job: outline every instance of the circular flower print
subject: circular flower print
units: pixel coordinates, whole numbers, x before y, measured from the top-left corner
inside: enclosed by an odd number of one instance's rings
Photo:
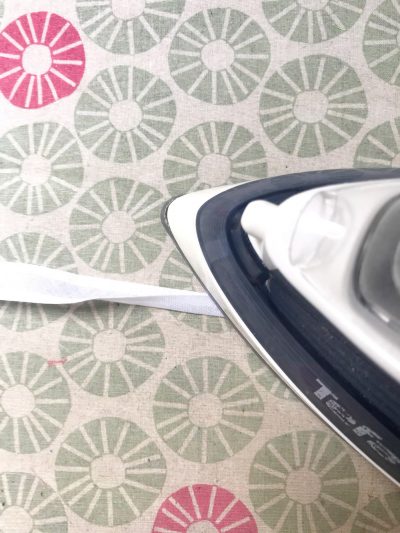
[[[400,13],[398,4],[396,0],[384,0],[372,13],[369,18],[365,27],[363,46],[364,55],[370,69],[378,76],[385,81],[393,85],[400,86]]]
[[[139,517],[158,497],[165,481],[166,473],[166,466],[164,458],[155,443],[135,424],[123,419],[107,417],[90,421],[68,435],[57,455],[55,468],[58,491],[65,503],[76,513],[87,521],[100,526],[116,526],[128,523]]]
[[[19,262],[59,269],[71,272],[78,273],[73,257],[67,248],[57,240],[44,234],[34,233],[17,233],[0,242],[0,260],[11,262]],[[33,330],[46,325],[64,315],[70,306],[33,304],[18,302],[0,302],[0,324],[14,331],[20,331]]]
[[[321,431],[300,431],[282,435],[267,442],[254,458],[250,472],[249,487],[251,500],[255,509],[267,526],[277,532],[284,531],[312,531],[316,533],[327,533],[343,525],[351,515],[358,500],[358,480],[352,460],[344,445],[335,437]]]
[[[267,163],[264,149],[249,130],[229,122],[208,122],[195,127],[187,131],[172,144],[164,163],[164,178],[171,196],[176,196],[199,189],[231,183],[263,178],[267,176]]]
[[[92,81],[79,99],[75,112],[75,126],[83,144],[101,159],[122,163],[133,162],[144,158],[159,149],[170,133],[176,114],[176,106],[170,89],[167,84],[147,71],[128,66],[118,66],[101,71]]]
[[[214,104],[233,104],[245,99],[259,84],[268,66],[270,58],[270,50],[269,43],[262,28],[244,13],[230,8],[224,9],[218,8],[199,12],[181,25],[173,40],[169,54],[169,63],[171,74],[179,86],[187,93],[197,99]]]
[[[129,179],[119,178],[113,178],[98,183],[81,196],[70,217],[70,231],[71,241],[77,253],[90,267],[104,272],[123,273],[129,273],[134,272],[153,262],[158,256],[165,238],[165,233],[161,226],[159,212],[164,200],[160,193],[155,189],[149,186]]]
[[[170,448],[187,460],[202,463],[214,463],[232,456],[246,446],[258,432],[263,418],[263,403],[251,380],[241,370],[237,365],[218,357],[202,357],[192,359],[170,371],[162,380],[155,397],[153,410],[156,427],[160,435]]]
[[[261,386],[267,391],[278,398],[288,400],[295,401],[298,399],[293,392],[284,383],[277,375],[267,364],[268,363],[262,361],[261,357],[254,353],[250,353],[247,358],[249,366],[254,377]]]
[[[0,138],[0,202],[4,205],[16,212],[27,215],[36,215],[49,212],[62,206],[70,201],[79,189],[82,182],[84,173],[81,154],[77,141],[63,125],[52,122],[44,122],[25,125],[14,128]]]
[[[373,499],[369,503],[358,512],[354,521],[351,533],[382,533],[386,532],[391,533],[395,533],[399,530],[400,522],[400,491],[395,491]]]
[[[221,487],[214,485],[198,484],[181,488],[166,499],[159,510],[153,526],[152,533],[222,533],[226,532],[235,533],[257,533],[258,529],[255,520],[245,505],[229,491]]]
[[[146,51],[156,45],[173,29],[185,6],[185,0],[136,0],[132,1],[118,0],[77,0],[76,6],[81,25],[86,34],[100,46],[116,54],[134,54]]]
[[[67,384],[58,369],[49,365],[48,361],[37,355],[17,352],[19,353],[10,353],[0,356],[0,448],[19,454],[28,454],[38,452],[48,447],[61,430],[70,410],[70,396]]]
[[[102,302],[91,302],[80,306],[69,316],[61,334],[60,345],[61,354],[66,361],[64,367],[73,380],[90,393],[105,396],[119,396],[133,391],[151,376],[160,363],[164,347],[164,338],[161,331],[149,310],[141,307],[119,305]]]
[[[56,14],[47,12],[37,12],[26,14],[13,21],[0,32],[0,89],[8,100],[16,106],[26,108],[41,108],[73,93],[79,84],[83,75],[85,66],[85,56],[83,44],[78,33],[69,21]]]
[[[361,15],[365,6],[365,0],[343,0],[339,1],[333,0],[263,0],[264,13],[275,30],[293,41],[303,42],[311,44],[331,39],[351,28]]]
[[[391,167],[397,168],[400,167],[400,118],[398,117],[392,120],[382,123],[368,132],[364,137],[357,149],[354,160],[354,166],[364,168]]]
[[[312,55],[301,59],[297,59],[286,64],[269,78],[263,90],[260,103],[260,118],[265,131],[275,145],[284,152],[301,157],[317,156],[331,151],[343,145],[356,135],[362,126],[368,113],[366,97],[360,81],[354,69],[338,58],[321,55]]]
[[[0,476],[0,531],[7,533],[67,533],[68,529],[67,519],[63,505],[60,499],[50,486],[39,478],[27,473],[2,472]]]
[[[204,292],[204,289],[185,260],[177,250],[174,250],[167,259],[162,269],[160,280],[160,285],[165,287],[189,290],[200,292]],[[223,333],[231,330],[231,326],[225,318],[213,317],[201,315],[171,312],[175,317],[189,326],[209,333]]]

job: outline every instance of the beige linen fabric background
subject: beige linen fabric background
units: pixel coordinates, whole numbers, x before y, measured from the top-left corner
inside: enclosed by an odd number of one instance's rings
[[[201,289],[158,222],[161,204],[171,196],[199,188],[306,170],[360,166],[395,166],[399,163],[400,5],[396,0],[69,0],[0,0],[0,257],[10,261],[24,261],[91,275],[185,288]],[[258,359],[225,320],[99,303],[62,309],[4,303],[0,307],[0,529],[3,533],[256,532],[395,532],[400,526],[400,492],[347,446],[296,399]]]

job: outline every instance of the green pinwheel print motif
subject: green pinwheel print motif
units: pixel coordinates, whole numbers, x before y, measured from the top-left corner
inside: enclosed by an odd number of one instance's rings
[[[132,1],[120,0],[77,0],[76,5],[78,15],[82,28],[90,38],[103,48],[117,54],[134,54],[146,51],[156,45],[173,29],[185,6],[185,0],[136,0]]]
[[[112,397],[122,395],[133,391],[151,376],[161,361],[164,345],[164,338],[160,329],[149,311],[145,308],[100,302],[92,302],[79,306],[69,317],[63,329],[60,340],[60,351],[66,362],[64,367],[73,380],[90,393]]]
[[[397,0],[385,0],[372,13],[367,22],[365,29],[363,45],[364,55],[370,69],[378,76],[385,81],[393,85],[400,86],[400,7]]]
[[[76,273],[77,269],[73,257],[67,248],[57,240],[42,233],[18,233],[8,237],[0,242],[0,260],[26,263],[54,268]],[[0,307],[0,324],[14,331],[20,331],[33,330],[46,325],[64,315],[70,307],[66,306],[33,304],[17,302],[1,302]]]
[[[270,393],[278,398],[287,400],[296,401],[297,397],[292,392],[267,364],[261,360],[261,357],[254,353],[250,353],[247,358],[249,366],[253,376],[262,387]]]
[[[231,104],[244,100],[259,84],[268,66],[270,58],[270,49],[268,40],[262,28],[244,13],[230,8],[224,9],[218,8],[199,12],[180,26],[173,40],[169,54],[169,63],[171,74],[179,86],[190,95],[200,100],[214,104]]]
[[[294,41],[309,43],[316,43],[333,38],[351,28],[361,15],[365,6],[365,0],[263,0],[264,13],[274,29],[284,36]]]
[[[19,454],[27,454],[36,453],[48,447],[60,432],[67,417],[70,409],[70,395],[66,381],[56,367],[49,366],[48,361],[37,355],[17,352],[0,355],[0,448]]]
[[[118,66],[103,70],[93,79],[81,96],[75,110],[75,124],[78,134],[84,145],[100,158],[121,163],[134,162],[142,159],[159,149],[170,133],[176,114],[176,106],[171,91],[166,83],[144,70],[128,66]]]
[[[0,531],[7,533],[67,533],[68,529],[67,519],[63,505],[59,497],[49,485],[39,478],[27,473],[2,472],[0,476]]]
[[[190,360],[183,365],[177,366],[163,378],[155,396],[153,410],[156,427],[160,435],[169,447],[185,459],[203,464],[221,461],[233,455],[245,447],[253,438],[259,430],[263,416],[263,403],[251,380],[237,365],[218,357],[198,357]]]
[[[263,178],[267,176],[267,163],[264,149],[251,132],[245,128],[229,122],[208,122],[195,127],[187,131],[172,144],[164,163],[164,176],[171,197],[207,187],[250,180]]]
[[[383,123],[372,129],[365,135],[356,152],[354,160],[354,166],[364,168],[391,167],[400,168],[400,117]]]
[[[135,272],[154,261],[158,256],[165,239],[165,233],[161,226],[159,212],[164,199],[157,190],[145,184],[128,179],[120,178],[112,178],[98,183],[81,196],[70,217],[70,235],[72,244],[80,258],[93,268],[104,272],[125,273]]]
[[[319,533],[327,533],[346,523],[355,507],[358,497],[358,481],[355,468],[345,446],[335,437],[320,431],[300,431],[281,435],[266,443],[256,455],[251,466],[249,482],[250,497],[256,511],[264,522],[276,532],[285,531],[299,531]]]
[[[300,157],[308,157],[320,155],[331,151],[343,145],[356,135],[362,126],[368,113],[366,96],[356,73],[352,67],[335,57],[322,55],[312,55],[301,59],[297,59],[286,64],[268,79],[262,93],[260,104],[260,118],[265,131],[275,145],[284,152]]]
[[[55,468],[58,491],[65,503],[76,513],[87,521],[100,526],[116,526],[131,522],[140,516],[157,498],[164,484],[166,473],[166,466],[164,458],[153,440],[135,424],[120,418],[107,417],[90,421],[68,435],[57,455]]]
[[[396,533],[400,525],[400,492],[396,491],[387,494],[381,497],[372,499],[368,504],[357,513],[350,533],[383,533],[385,532]]]
[[[16,212],[28,215],[36,215],[49,212],[64,205],[69,202],[79,189],[83,179],[83,169],[81,153],[77,141],[63,125],[52,122],[44,122],[25,125],[14,128],[0,138],[0,202],[4,205]]]
[[[174,288],[204,292],[203,288],[187,263],[178,251],[174,250],[168,257],[162,269],[160,277],[160,285],[165,287]],[[210,333],[223,333],[231,330],[231,327],[226,319],[222,318],[174,312],[172,314],[179,320],[191,327]]]

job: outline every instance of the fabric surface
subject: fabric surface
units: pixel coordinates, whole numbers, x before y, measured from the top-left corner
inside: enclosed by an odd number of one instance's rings
[[[396,0],[64,0],[0,0],[0,257],[85,274],[199,290],[199,285],[163,230],[159,218],[161,204],[171,196],[201,188],[305,170],[325,168],[395,166],[400,162],[400,120],[398,116],[400,76],[400,3]],[[0,304],[0,530],[4,533],[142,533],[369,532],[398,531],[400,524],[400,492],[311,413],[249,349],[224,319],[181,314],[98,302],[72,307]]]

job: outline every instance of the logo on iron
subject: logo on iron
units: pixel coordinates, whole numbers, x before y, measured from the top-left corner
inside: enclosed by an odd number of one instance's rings
[[[394,465],[400,464],[400,458],[393,452],[383,444],[383,438],[369,427],[367,425],[359,424],[357,421],[340,402],[339,399],[321,380],[317,379],[316,381],[321,386],[313,393],[317,398],[322,401],[329,410],[347,426],[353,428],[353,432],[375,452],[386,461]]]

